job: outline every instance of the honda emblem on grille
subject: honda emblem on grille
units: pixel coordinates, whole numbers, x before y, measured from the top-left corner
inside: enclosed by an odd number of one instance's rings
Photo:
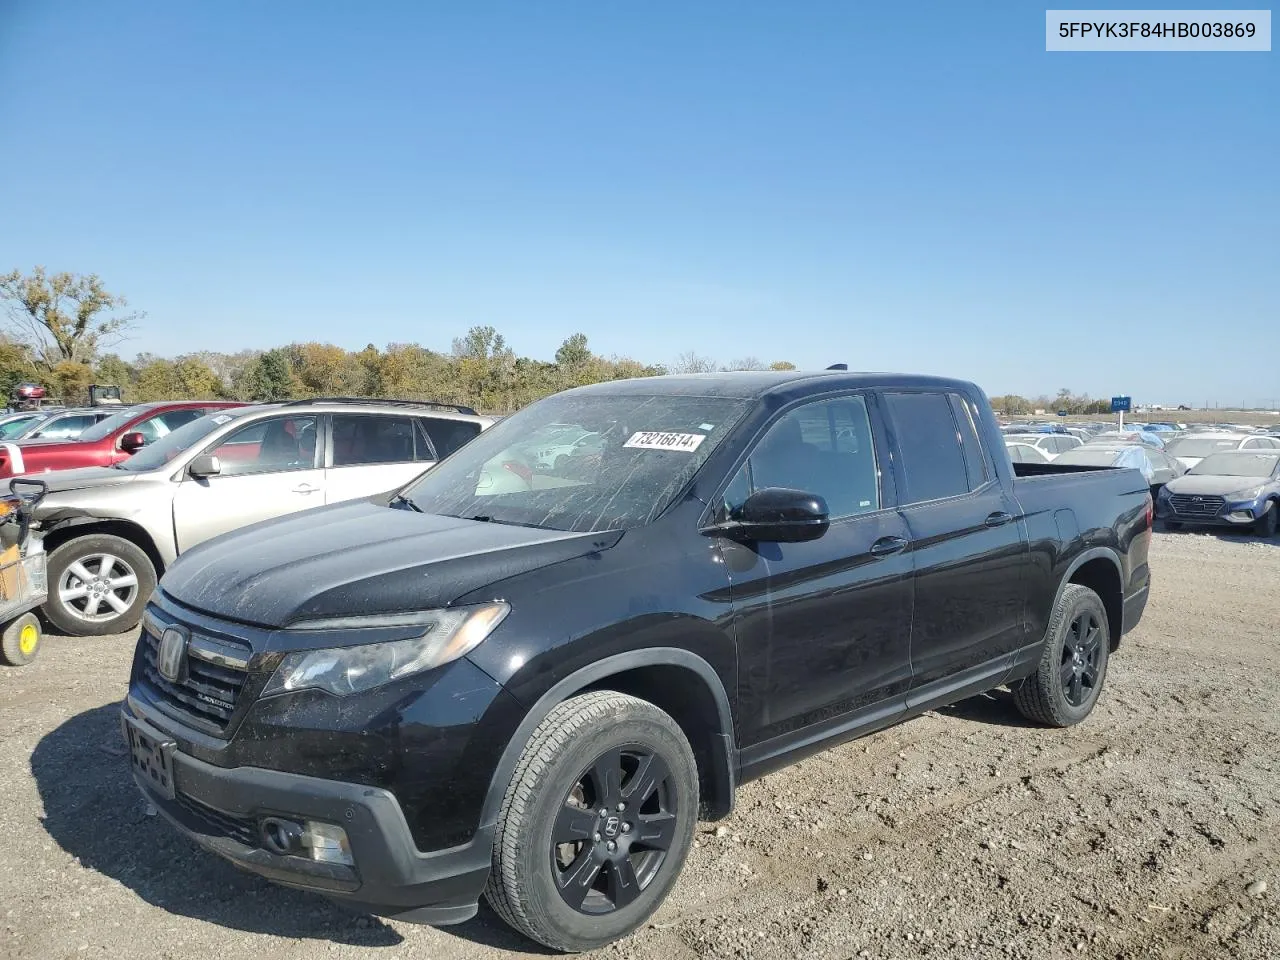
[[[184,663],[187,644],[187,638],[184,632],[175,628],[166,628],[162,635],[157,656],[157,669],[161,676],[170,681],[175,683],[179,681]]]

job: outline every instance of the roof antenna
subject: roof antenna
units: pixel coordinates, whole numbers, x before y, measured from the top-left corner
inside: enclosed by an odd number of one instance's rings
[[[847,363],[837,363],[827,367],[826,370],[834,370],[847,371],[848,367]]]

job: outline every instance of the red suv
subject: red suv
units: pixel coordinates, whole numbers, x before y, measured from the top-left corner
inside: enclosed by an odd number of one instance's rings
[[[86,430],[74,441],[58,441],[32,440],[0,444],[0,478],[82,467],[109,466],[126,459],[148,443],[156,441],[179,427],[212,411],[243,405],[237,402],[219,401],[169,401],[127,406]]]

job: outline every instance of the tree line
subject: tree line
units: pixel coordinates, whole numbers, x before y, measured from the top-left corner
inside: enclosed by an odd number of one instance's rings
[[[622,378],[729,370],[795,369],[789,361],[766,363],[751,355],[725,363],[688,351],[666,364],[649,364],[627,357],[596,355],[582,332],[567,336],[549,362],[516,354],[493,326],[475,326],[453,341],[448,351],[436,351],[416,343],[369,344],[357,352],[321,342],[293,343],[267,350],[199,351],[168,359],[144,351],[128,361],[117,351],[144,314],[129,310],[126,298],[107,290],[99,276],[49,272],[40,266],[26,274],[16,270],[0,276],[0,301],[5,307],[5,329],[0,334],[0,388],[7,397],[18,382],[40,382],[68,405],[86,401],[90,383],[118,385],[126,402],[174,399],[222,399],[268,401],[318,396],[357,396],[431,400],[463,404],[488,412],[507,412],[566,388]],[[991,399],[997,413],[1014,415],[1063,410],[1074,415],[1109,412],[1109,403],[1062,389],[1053,397],[996,396]]]
[[[96,274],[49,273],[39,266],[28,274],[16,270],[0,276],[0,301],[5,307],[6,330],[0,335],[0,386],[6,397],[18,383],[29,381],[45,384],[51,395],[71,404],[86,401],[90,383],[119,385],[125,402],[173,399],[224,399],[268,401],[317,396],[358,396],[432,400],[468,405],[487,412],[507,412],[562,389],[604,381],[669,373],[751,369],[795,369],[785,360],[767,365],[753,356],[723,364],[695,353],[685,353],[668,364],[647,364],[629,357],[595,355],[582,332],[566,337],[550,362],[517,355],[493,326],[475,326],[456,339],[446,353],[414,343],[369,344],[357,352],[321,342],[294,343],[266,350],[200,351],[169,358],[143,352],[128,360],[117,350],[144,314],[128,311],[125,297],[109,292]]]

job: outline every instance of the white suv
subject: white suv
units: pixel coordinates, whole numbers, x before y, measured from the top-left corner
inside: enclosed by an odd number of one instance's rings
[[[71,635],[101,635],[126,631],[136,624],[162,570],[180,554],[206,539],[258,522],[310,508],[396,490],[489,427],[495,420],[461,406],[413,402],[327,398],[221,410],[186,424],[113,467],[72,469],[40,476],[50,489],[33,518],[49,553],[49,598],[42,610],[56,628]]]

